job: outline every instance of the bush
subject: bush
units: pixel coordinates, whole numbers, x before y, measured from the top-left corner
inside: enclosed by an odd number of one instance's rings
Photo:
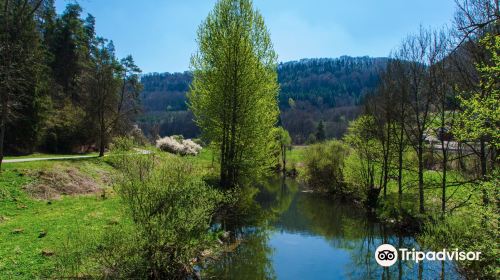
[[[467,279],[500,279],[500,250],[498,246],[499,228],[500,216],[497,202],[491,202],[486,206],[479,200],[445,216],[444,220],[437,218],[426,222],[424,232],[419,238],[422,243],[427,247],[437,250],[458,248],[461,251],[468,251],[481,252],[480,259],[476,261],[458,261],[458,266],[461,272],[465,275]],[[496,172],[492,180],[481,183],[479,187],[485,190],[492,195],[497,195],[499,181],[498,172]]]
[[[500,275],[500,253],[498,247],[498,225],[499,215],[491,210],[484,207],[470,207],[463,213],[446,217],[445,221],[431,222],[427,222],[425,226],[425,232],[419,237],[423,244],[430,248],[437,250],[441,250],[444,248],[451,250],[457,248],[461,251],[467,251],[481,252],[480,260],[474,261],[458,261],[458,266],[461,272],[468,279],[499,279]]]
[[[130,135],[131,138],[132,136],[133,141],[136,145],[143,146],[150,144],[150,143],[146,137],[145,136],[143,132],[139,127],[139,126],[135,124],[129,132],[128,135]]]
[[[137,235],[140,241],[136,243],[139,247],[134,258],[140,260],[148,274],[158,279],[172,279],[186,276],[193,272],[191,262],[200,252],[214,245],[212,236],[209,229],[211,220],[222,197],[221,193],[206,185],[201,179],[193,175],[194,171],[192,165],[179,158],[172,157],[160,162],[153,156],[137,156],[132,160],[128,160],[120,167],[126,176],[119,181],[117,191],[123,200],[134,223]],[[129,256],[116,256],[120,258]]]
[[[193,140],[192,138],[192,141],[202,147],[206,147],[207,145],[202,139],[198,138],[194,138]]]
[[[202,149],[202,147],[193,141],[189,139],[183,139],[176,136],[167,137],[161,138],[156,141],[156,147],[163,151],[175,154],[184,155],[197,155]]]
[[[170,155],[159,157],[152,154],[146,155],[116,155],[115,165],[122,173],[116,180],[116,190],[123,202],[125,217],[117,224],[109,225],[102,236],[71,246],[67,246],[68,250],[61,255],[65,260],[60,262],[63,267],[58,277],[80,277],[114,279],[190,279],[195,273],[194,267],[202,252],[206,253],[217,248],[217,233],[211,229],[211,221],[224,197],[222,193],[206,185],[200,177],[196,176],[192,165],[184,159]],[[81,248],[87,248],[83,252]]]
[[[347,148],[342,142],[335,140],[312,145],[306,148],[305,157],[306,180],[310,186],[323,190],[327,190],[335,192],[339,191],[344,192],[344,176],[343,172],[344,168],[344,160],[348,153]]]
[[[122,152],[129,151],[133,149],[135,145],[134,143],[134,139],[130,137],[125,136],[121,136],[119,137],[115,137],[112,142],[110,146],[110,150],[113,152]]]

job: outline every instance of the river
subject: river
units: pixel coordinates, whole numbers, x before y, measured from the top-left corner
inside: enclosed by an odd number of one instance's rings
[[[276,178],[261,186],[249,204],[243,207],[246,218],[233,218],[234,223],[224,226],[239,234],[242,242],[236,249],[207,264],[202,271],[203,279],[342,279],[459,279],[459,275],[456,271],[452,263],[437,261],[425,261],[418,264],[412,261],[398,261],[389,268],[384,268],[376,263],[374,256],[375,250],[380,244],[389,243],[398,248],[420,248],[413,237],[393,233],[381,224],[368,217],[362,208],[351,202],[336,200],[324,195],[307,192],[294,180],[284,180]]]

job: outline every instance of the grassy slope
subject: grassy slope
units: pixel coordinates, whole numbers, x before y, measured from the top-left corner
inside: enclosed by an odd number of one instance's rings
[[[120,213],[119,199],[112,195],[107,199],[102,199],[100,194],[73,196],[66,196],[50,202],[31,198],[22,190],[23,186],[35,180],[28,175],[37,170],[53,168],[55,164],[74,167],[90,177],[95,177],[99,175],[101,170],[113,170],[110,166],[99,159],[52,162],[33,162],[9,164],[4,164],[5,168],[0,177],[0,279],[33,279],[45,271],[51,271],[55,266],[55,256],[42,256],[42,250],[48,250],[56,253],[68,238],[72,238],[79,231],[98,233],[106,229],[106,225],[116,220]],[[47,233],[45,237],[39,238],[41,230]],[[22,229],[23,233],[12,233],[16,229]]]

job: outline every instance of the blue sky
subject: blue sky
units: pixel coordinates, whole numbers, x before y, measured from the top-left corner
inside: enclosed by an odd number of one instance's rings
[[[450,25],[455,8],[453,0],[254,0],[254,5],[263,14],[280,61],[297,60],[301,58],[351,56],[387,56],[399,43],[403,37],[418,30],[419,25],[438,28],[446,24]],[[85,13],[90,13],[96,17],[96,27],[98,35],[113,40],[119,57],[131,54],[144,72],[176,72],[188,70],[190,56],[196,49],[196,31],[217,0],[79,0]],[[56,0],[56,6],[59,13],[63,11],[68,0]]]

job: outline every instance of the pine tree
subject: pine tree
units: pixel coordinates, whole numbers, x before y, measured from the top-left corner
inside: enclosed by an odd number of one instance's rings
[[[33,143],[36,139],[36,133],[37,115],[36,104],[39,91],[37,81],[40,71],[40,56],[39,47],[40,39],[36,27],[35,14],[40,7],[43,1],[10,1],[0,0],[0,167],[4,154],[4,142],[9,137],[11,142],[17,140],[7,133],[13,130],[12,123],[17,122],[19,126],[14,129],[19,130],[24,128],[28,132],[23,142]]]
[[[321,120],[318,125],[317,128],[315,136],[316,136],[316,141],[320,142],[325,140],[326,138],[326,136],[323,121]]]

